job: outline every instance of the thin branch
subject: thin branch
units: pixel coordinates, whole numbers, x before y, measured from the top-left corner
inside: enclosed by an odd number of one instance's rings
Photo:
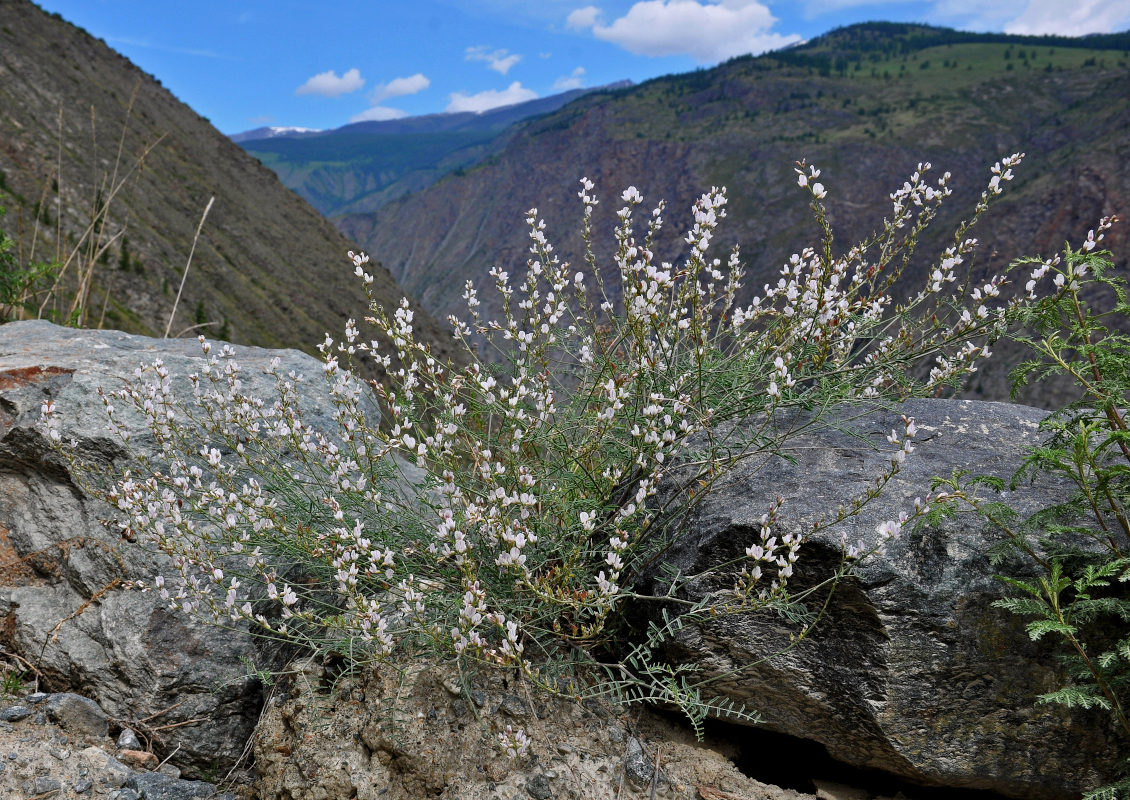
[[[178,290],[167,324],[163,337],[167,339],[181,297],[198,239],[205,221],[214,203],[215,196],[211,196],[203,213],[197,228]]]

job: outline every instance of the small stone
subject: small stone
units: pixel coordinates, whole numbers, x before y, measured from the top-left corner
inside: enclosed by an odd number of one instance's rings
[[[485,692],[481,690],[471,690],[469,693],[469,697],[476,707],[482,708],[485,704],[487,699],[487,696]]]
[[[80,755],[83,761],[89,764],[96,769],[100,769],[104,767],[109,759],[109,755],[99,747],[92,746],[83,750]]]
[[[88,698],[72,693],[60,693],[52,695],[46,702],[45,707],[48,718],[66,730],[74,734],[84,734],[98,738],[107,737],[109,728],[108,717],[98,704]]]
[[[131,770],[115,758],[107,756],[103,766],[101,768],[101,775],[99,779],[99,784],[114,788],[124,787],[132,774]]]
[[[51,695],[47,693],[37,692],[28,695],[25,699],[27,703],[38,704],[47,700]]]
[[[216,796],[216,787],[208,783],[175,779],[158,773],[134,773],[128,783],[129,787],[137,790],[142,800],[209,800]]]
[[[118,748],[132,750],[141,750],[141,744],[135,732],[129,728],[124,728],[119,735],[117,741]]]
[[[654,778],[655,766],[648,756],[641,742],[634,737],[628,738],[627,753],[624,764],[625,771],[629,779],[638,786],[650,786]],[[665,778],[660,774],[659,781],[666,782]]]
[[[6,708],[0,711],[0,720],[8,722],[14,722],[22,720],[32,715],[33,711],[25,705],[15,705]]]
[[[91,791],[93,783],[89,777],[82,777],[75,781],[72,787],[73,791],[77,794],[84,794]]]
[[[529,795],[536,800],[548,800],[553,796],[552,789],[546,776],[541,774],[536,774],[527,781],[526,790]]]
[[[61,791],[61,784],[58,780],[48,777],[37,777],[34,782],[34,790],[35,794],[41,797],[46,797],[54,793]]]
[[[529,716],[529,708],[525,701],[513,694],[507,694],[503,699],[499,706],[499,710],[508,716],[519,719],[525,718]]]
[[[110,793],[109,800],[141,800],[140,796],[137,791],[129,788],[123,788]]]
[[[158,765],[159,761],[157,757],[152,753],[139,750],[129,749],[124,749],[118,752],[118,757],[120,761],[128,766],[139,769],[153,769]]]
[[[456,681],[446,680],[441,683],[443,687],[452,697],[457,697],[461,694],[462,690],[460,686]]]
[[[181,776],[181,769],[170,763],[166,762],[159,765],[156,771],[161,774],[165,775],[172,778],[179,779]]]

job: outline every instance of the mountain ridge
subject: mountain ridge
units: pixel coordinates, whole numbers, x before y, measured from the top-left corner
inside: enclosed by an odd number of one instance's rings
[[[229,138],[238,143],[275,138],[309,138],[354,133],[394,134],[411,133],[431,133],[450,130],[471,129],[497,129],[526,118],[550,112],[585,94],[627,88],[633,85],[632,81],[624,80],[601,86],[571,90],[546,97],[497,107],[479,112],[441,112],[401,117],[395,119],[358,121],[327,129],[315,129],[296,126],[266,126],[231,135]]]
[[[506,132],[516,123],[552,112],[582,96],[614,92],[631,86],[631,81],[621,81],[605,86],[575,90],[484,111],[428,114],[384,121],[361,121],[324,131],[257,139],[240,139],[241,146],[277,173],[282,181],[327,216],[376,210],[387,201],[427,187],[446,174],[464,169],[497,151],[505,142]]]

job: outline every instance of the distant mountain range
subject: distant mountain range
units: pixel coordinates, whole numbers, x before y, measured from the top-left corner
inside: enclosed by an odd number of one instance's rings
[[[621,189],[635,184],[650,204],[666,198],[668,229],[657,245],[663,259],[676,260],[693,199],[714,184],[728,186],[730,202],[716,245],[720,254],[739,242],[749,273],[747,293],[774,277],[789,256],[820,236],[793,175],[793,162],[803,159],[822,168],[830,219],[840,243],[853,242],[882,223],[891,192],[924,160],[952,173],[955,193],[923,251],[939,252],[988,180],[988,167],[1004,154],[1027,152],[1017,180],[975,233],[983,242],[975,267],[978,275],[1003,269],[1015,256],[1058,253],[1065,241],[1079,242],[1102,215],[1130,212],[1130,33],[1076,39],[973,34],[925,26],[879,23],[841,29],[789,50],[733,60],[712,69],[655,79],[629,89],[588,94],[551,113],[519,122],[481,147],[491,154],[372,212],[336,217],[337,226],[375,256],[438,317],[461,312],[464,281],[479,285],[486,310],[498,311],[487,273],[493,265],[521,275],[529,255],[524,213],[536,206],[562,259],[580,262],[578,177],[589,176],[603,199],[595,217],[598,263],[610,268],[610,235]],[[1004,399],[1007,395],[1006,356],[977,375],[970,396]],[[1127,262],[1127,224],[1121,224],[1106,240],[1122,265]],[[1060,399],[1036,389],[1021,398],[1044,406]],[[921,257],[910,265],[911,279],[927,265]]]
[[[246,141],[277,138],[292,138],[301,136],[321,133],[321,129],[293,126],[265,126],[242,132],[229,137],[233,142],[240,143]]]
[[[629,80],[602,87],[576,90],[477,113],[471,112],[432,114],[385,121],[365,121],[322,132],[301,128],[259,128],[230,137],[278,174],[281,180],[327,216],[374,211],[391,200],[430,185],[443,176],[477,162],[502,148],[507,130],[517,122],[550,113],[583,96],[596,93],[605,94],[632,86]]]
[[[354,245],[254,159],[162,87],[160,83],[94,37],[24,0],[0,0],[0,204],[8,209],[0,224],[16,239],[25,257],[35,241],[37,259],[48,260],[73,251],[93,219],[107,248],[94,263],[89,305],[96,311],[90,321],[133,332],[160,335],[166,326],[198,224],[211,196],[216,200],[204,223],[172,328],[172,335],[204,322],[189,333],[225,334],[237,342],[312,350],[328,332],[340,337],[347,319],[364,313],[364,295],[345,254]],[[422,310],[416,317],[417,330],[447,352],[451,336]],[[377,294],[387,303],[397,303],[404,294],[384,270],[374,264]],[[117,195],[111,197],[114,176],[126,179]],[[73,286],[76,270],[72,263],[62,285]],[[139,166],[135,158],[148,147],[152,148]],[[100,210],[108,206],[104,227]],[[115,169],[119,146],[123,157]]]

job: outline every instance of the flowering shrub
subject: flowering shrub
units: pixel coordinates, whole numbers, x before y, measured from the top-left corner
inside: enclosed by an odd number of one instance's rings
[[[743,458],[773,456],[801,428],[820,424],[827,410],[840,403],[878,404],[956,387],[1033,299],[1003,297],[1004,274],[971,289],[963,278],[978,243],[968,235],[1022,158],[1020,153],[999,161],[975,209],[918,287],[901,287],[920,237],[950,193],[948,172],[931,183],[924,163],[890,197],[890,214],[878,232],[840,253],[834,247],[819,170],[799,162],[796,182],[809,196],[822,241],[794,256],[745,304],[740,254],[714,257],[711,243],[726,213],[726,190],[714,188],[694,203],[685,258],[660,261],[652,247],[665,221],[662,202],[641,222],[639,191],[624,190],[615,233],[615,282],[605,284],[592,245],[593,183],[581,181],[585,264],[560,262],[535,208],[529,212],[530,256],[523,276],[490,271],[505,312],[500,320],[483,320],[476,287],[466,285],[467,318],[450,320],[469,357],[466,369],[439,363],[415,336],[409,304],[387,311],[371,299],[368,318],[380,336],[366,341],[352,320],[340,342],[327,337],[321,346],[336,429],[312,428],[299,411],[301,376],[279,374],[273,399],[246,395],[235,350],[201,341],[206,359],[187,399],[179,399],[161,362],[141,368],[133,386],[104,395],[112,429],[126,441],[139,414],[161,455],[122,477],[107,493],[136,535],[168,556],[173,570],[146,586],[182,610],[245,625],[357,664],[408,647],[443,659],[513,668],[544,689],[577,695],[595,691],[674,703],[696,721],[709,710],[742,713],[701,699],[690,675],[650,659],[651,648],[704,607],[659,622],[615,664],[605,663],[619,634],[625,602],[640,598],[638,579],[661,555],[681,520],[726,469]],[[741,564],[718,565],[736,574],[732,588],[708,600],[712,614],[789,605],[789,582],[805,537],[774,534],[778,502],[766,511]],[[890,434],[891,464],[865,495],[829,516],[828,526],[849,516],[879,492],[913,448],[914,420]],[[379,415],[355,369],[365,358],[384,365],[391,385],[377,387]],[[891,538],[938,499],[929,496],[878,531]],[[524,732],[504,731],[498,740],[513,754],[525,753]],[[845,540],[843,573],[869,552]],[[349,253],[357,275],[368,291],[367,255]],[[593,686],[575,668],[604,667],[604,682]],[[42,415],[49,436],[61,438],[51,402]],[[677,606],[677,583],[665,599]]]

